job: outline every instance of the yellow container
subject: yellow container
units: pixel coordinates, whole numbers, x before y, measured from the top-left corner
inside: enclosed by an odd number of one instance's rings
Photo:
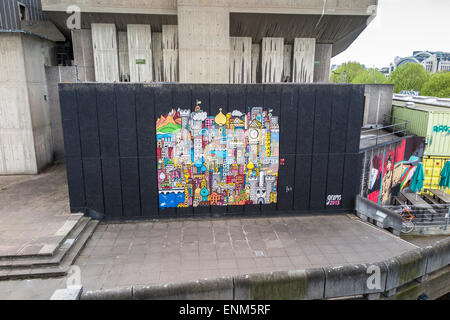
[[[450,160],[450,157],[430,156],[424,156],[423,159],[424,173],[425,177],[424,184],[424,189],[440,189],[439,185],[440,179],[440,174],[447,160]]]

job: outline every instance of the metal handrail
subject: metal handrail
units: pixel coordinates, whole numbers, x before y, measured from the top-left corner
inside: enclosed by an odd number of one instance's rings
[[[376,140],[376,145],[378,145],[378,140],[381,138],[389,136],[395,136],[393,135],[400,136],[398,135],[404,136],[408,133],[407,128],[407,126],[409,122],[405,121],[405,122],[382,127],[368,130],[365,130],[364,133],[367,133],[376,132],[376,133],[375,137],[369,137],[364,139],[365,141],[369,141]],[[380,131],[388,129],[389,128],[394,128],[392,132],[380,134]],[[400,125],[404,125],[405,128],[400,130],[396,130],[396,128]]]
[[[450,221],[450,205],[446,204],[424,204],[422,205],[407,205],[387,206],[383,206],[391,211],[400,215],[404,212],[404,209],[407,209],[410,213],[414,215],[414,218],[412,219],[416,225],[423,226],[445,226],[445,229],[447,229]]]

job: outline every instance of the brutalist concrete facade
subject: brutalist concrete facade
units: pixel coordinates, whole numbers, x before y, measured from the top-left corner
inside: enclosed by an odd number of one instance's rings
[[[49,17],[68,37],[73,36],[75,62],[86,76],[86,81],[117,82],[120,70],[109,78],[94,76],[94,68],[99,75],[117,64],[121,39],[120,35],[137,24],[147,26],[138,37],[148,39],[150,34],[153,48],[162,47],[164,70],[176,70],[176,75],[163,81],[189,83],[237,83],[229,80],[237,78],[248,79],[238,83],[263,82],[292,82],[291,74],[306,73],[306,78],[318,82],[329,82],[330,59],[347,48],[365,28],[376,14],[377,0],[324,1],[320,0],[299,1],[277,0],[262,1],[214,0],[169,0],[129,1],[107,0],[91,2],[76,0],[42,0],[43,9]],[[81,30],[70,30],[66,23],[69,16],[66,12],[71,5],[76,5],[81,13]],[[266,79],[251,79],[251,68],[231,68],[236,65],[250,65],[252,56],[258,60],[259,72],[277,75]],[[130,66],[138,64],[140,69],[157,69],[153,57],[133,57],[129,55]],[[245,39],[251,38],[252,46],[242,46],[239,52],[233,52],[231,42],[234,38]],[[133,37],[128,33],[128,47],[130,51],[145,51],[137,42],[133,43]],[[106,42],[114,32],[118,35],[118,41]],[[144,82],[160,79],[157,74],[152,77],[145,77]],[[98,33],[100,42],[90,38]],[[308,44],[311,38],[315,44],[312,49]],[[103,31],[96,31],[101,23]],[[296,65],[293,61],[303,61]],[[127,67],[119,65],[119,69]]]

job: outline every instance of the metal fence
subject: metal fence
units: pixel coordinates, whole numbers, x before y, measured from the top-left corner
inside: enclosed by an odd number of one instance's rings
[[[394,138],[394,136],[405,137],[408,133],[408,127],[409,121],[403,120],[398,118],[394,118],[390,115],[384,115],[384,122],[383,126],[372,129],[366,130],[363,131],[364,135],[368,135],[364,139],[366,143],[375,140],[375,144],[370,146],[372,147],[376,146],[381,142],[386,142],[387,139]]]
[[[446,231],[448,228],[450,217],[450,205],[446,204],[429,204],[425,205],[408,205],[386,206],[382,206],[391,211],[400,215],[404,214],[408,218],[408,212],[413,215],[412,221],[418,226],[424,227],[429,226],[444,226]]]

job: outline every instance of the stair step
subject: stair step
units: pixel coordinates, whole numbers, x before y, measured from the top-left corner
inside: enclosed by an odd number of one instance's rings
[[[12,268],[0,270],[0,281],[5,280],[15,280],[41,278],[54,278],[66,276],[69,269],[75,261],[91,237],[99,223],[99,221],[91,220],[88,218],[88,223],[74,243],[66,253],[59,265],[44,267],[41,265],[33,265],[32,267],[20,268]]]
[[[54,256],[58,249],[62,246],[69,236],[82,222],[85,217],[81,214],[75,214],[76,220],[67,220],[63,227],[61,229],[65,228],[68,225],[72,224],[69,231],[65,233],[62,229],[63,234],[59,235],[55,235],[61,239],[52,247],[50,246],[41,252],[36,254],[20,254],[9,256],[0,256],[0,267],[3,261],[22,260],[27,260],[37,258],[48,258]]]
[[[53,256],[36,256],[32,258],[22,259],[15,259],[5,260],[0,261],[0,270],[6,268],[28,268],[45,267],[49,267],[58,266],[72,246],[73,246],[79,236],[83,233],[89,222],[91,218],[82,218],[76,226],[67,236],[65,241],[60,245],[58,249]]]
[[[61,264],[62,267],[67,269],[74,264],[76,260],[79,256],[90,239],[94,233],[100,221],[96,220],[90,220],[87,227],[83,233],[76,242],[72,249],[65,257]]]

